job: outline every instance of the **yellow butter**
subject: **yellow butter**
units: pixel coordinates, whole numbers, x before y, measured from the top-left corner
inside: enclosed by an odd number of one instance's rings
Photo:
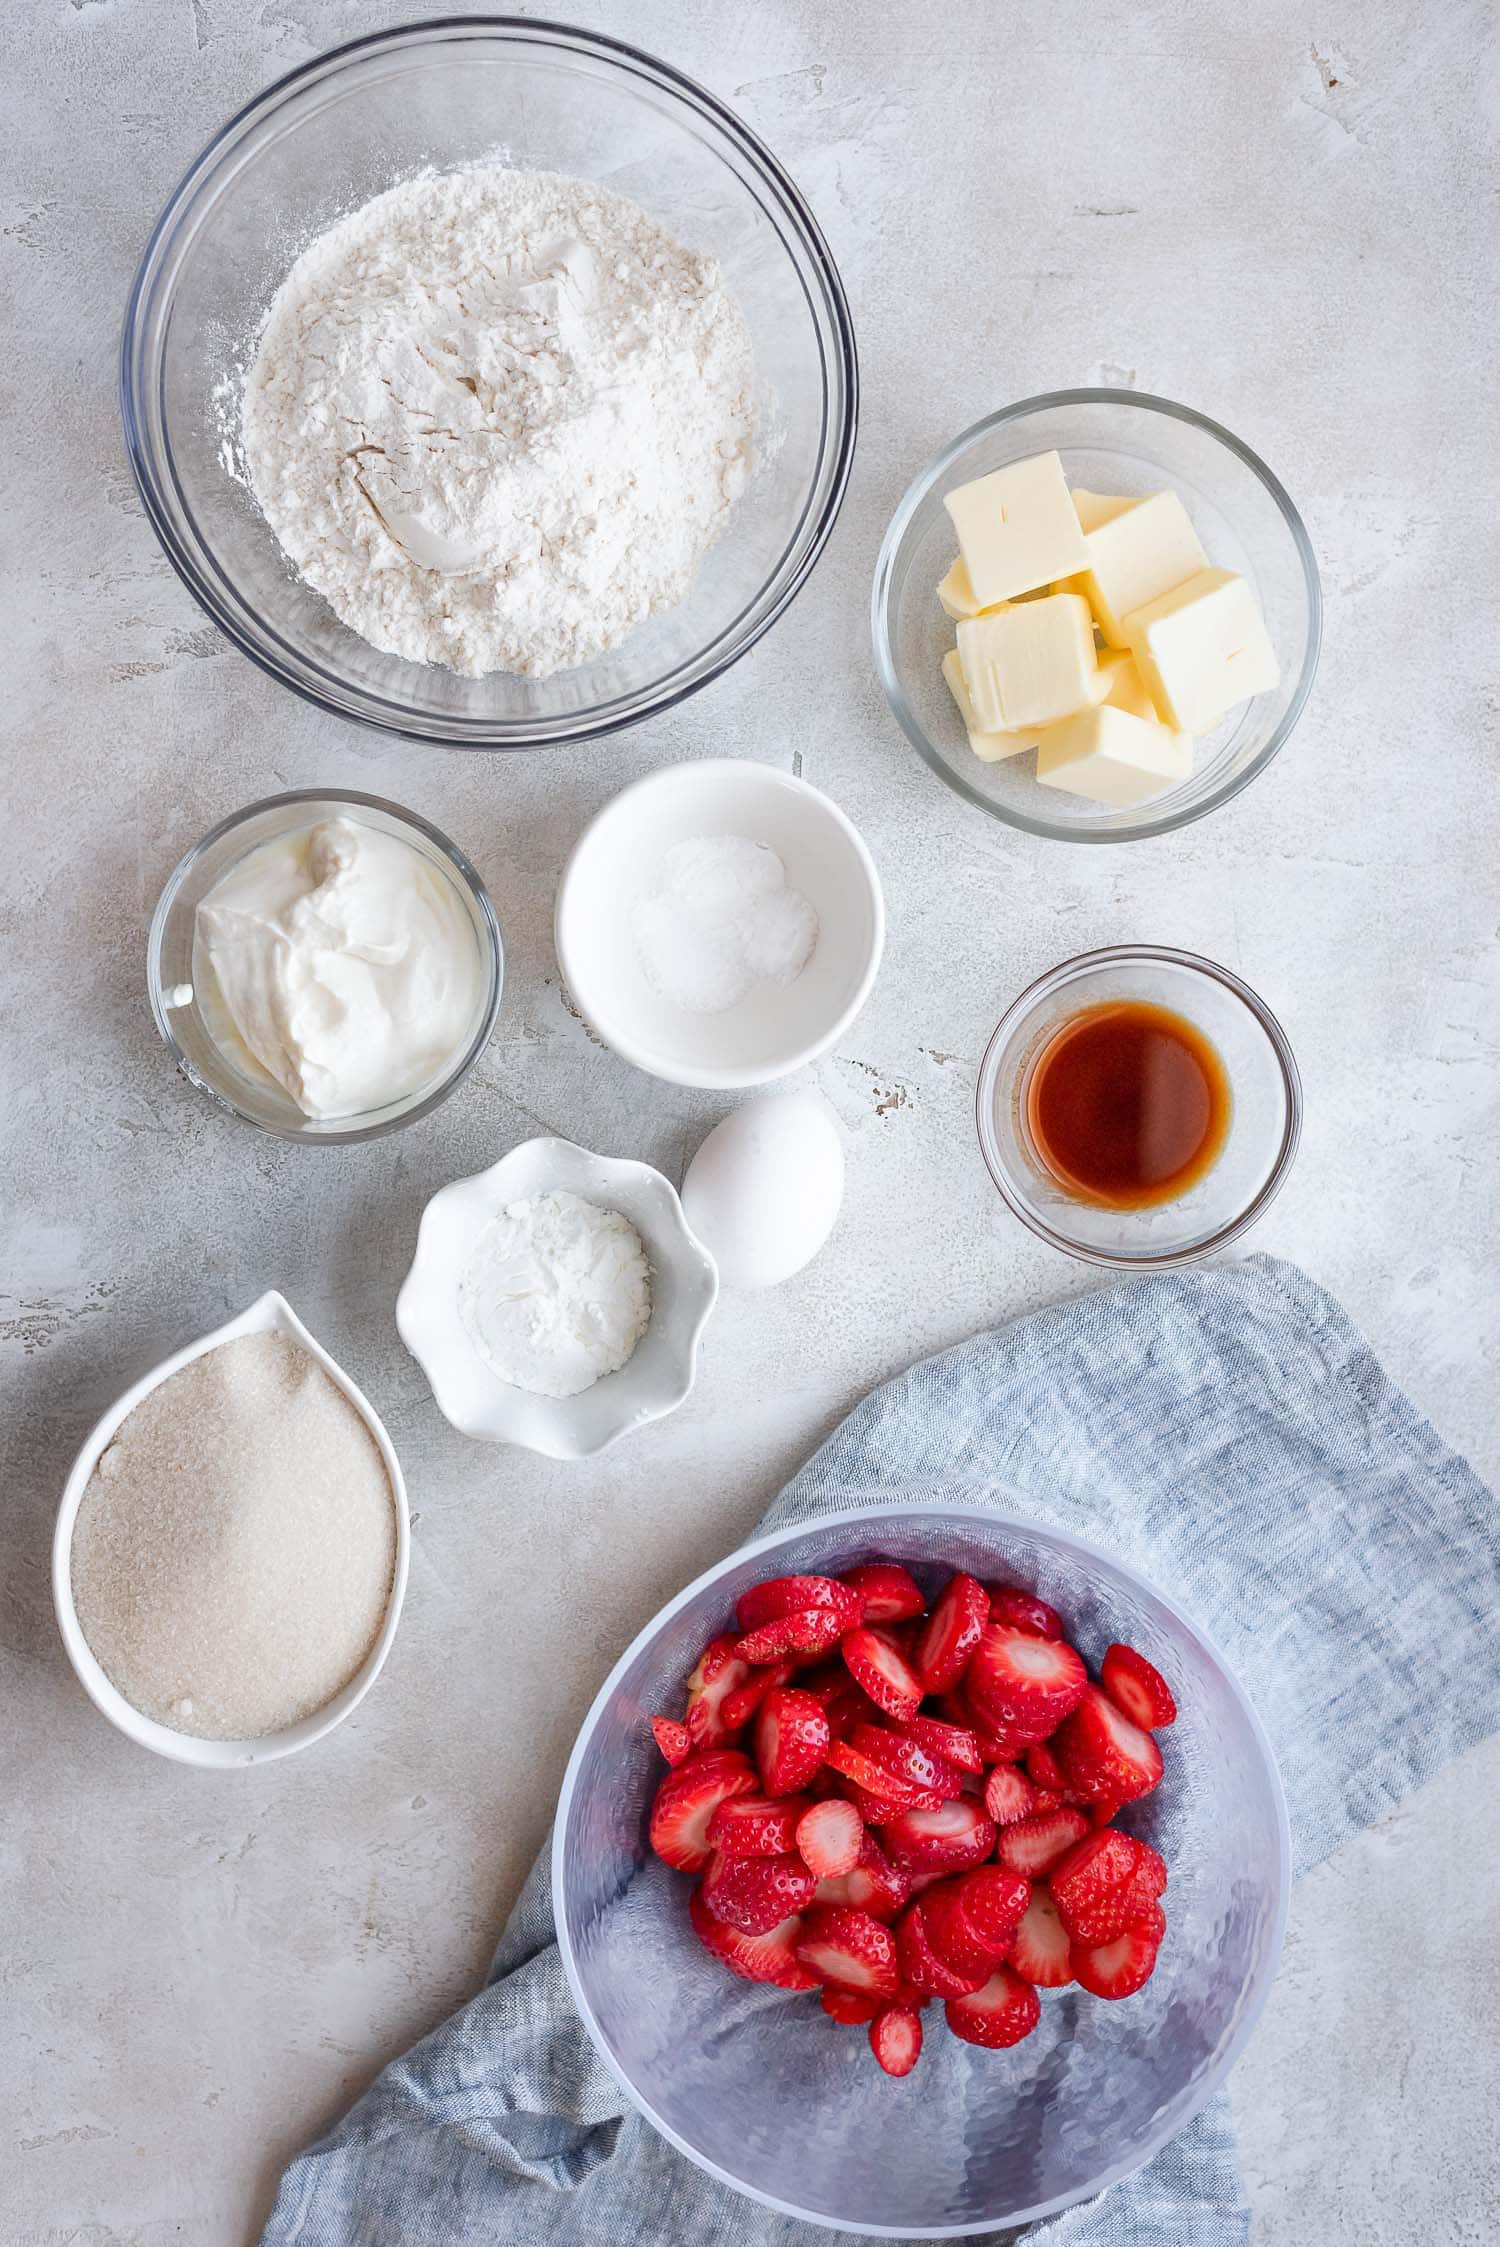
[[[998,761],[1035,748],[1038,736],[1036,728],[1019,732],[997,731],[985,732],[979,725],[964,680],[957,647],[946,652],[942,662],[942,670],[966,729],[971,748],[983,761]]]
[[[1056,451],[1018,461],[948,492],[943,501],[954,523],[970,586],[981,608],[986,608],[1049,584],[1088,566],[1087,544]]]
[[[1006,607],[957,624],[957,643],[964,680],[982,732],[1008,732],[1047,724],[1090,703],[1098,665],[1088,604],[1077,594],[1060,594]]]
[[[1089,566],[1077,576],[1073,588],[1085,596],[1106,643],[1118,649],[1128,645],[1123,623],[1124,616],[1158,599],[1208,567],[1208,560],[1180,498],[1174,491],[1162,491],[1134,503],[1087,531]]]
[[[1191,775],[1192,743],[1183,735],[1106,702],[1079,712],[1042,730],[1037,751],[1036,777],[1043,784],[1118,808],[1132,808]]]
[[[1253,591],[1244,579],[1224,569],[1209,568],[1124,618],[1125,631],[1141,677],[1157,710],[1169,724],[1188,734],[1206,733],[1238,702],[1277,685],[1280,669]]]
[[[1081,529],[1086,534],[1138,504],[1137,500],[1129,496],[1100,494],[1075,486],[1071,494]]]

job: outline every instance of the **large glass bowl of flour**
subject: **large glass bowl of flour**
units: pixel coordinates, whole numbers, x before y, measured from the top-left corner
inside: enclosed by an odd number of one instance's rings
[[[271,676],[336,715],[420,740],[479,749],[528,749],[579,740],[632,724],[696,691],[748,650],[795,596],[827,539],[846,485],[856,432],[857,378],[852,328],[839,277],[807,206],[772,154],[717,100],[667,65],[618,42],[548,23],[478,18],[394,30],[335,49],[270,87],[226,125],[184,176],[153,232],[132,291],[122,343],[121,392],[126,445],[145,506],[172,564],[215,623]],[[478,675],[372,646],[295,568],[252,491],[245,466],[240,398],[272,299],[307,246],[376,197],[426,171],[445,173],[499,159],[524,171],[564,174],[632,199],[683,249],[713,261],[750,334],[755,421],[750,475],[675,606],[657,610],[605,653],[539,677],[504,668]]]

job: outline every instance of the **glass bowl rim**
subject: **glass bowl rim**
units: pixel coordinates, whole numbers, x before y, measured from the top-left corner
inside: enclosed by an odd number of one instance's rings
[[[568,1987],[591,2042],[633,2105],[656,2131],[701,2169],[734,2191],[777,2212],[823,2228],[877,2238],[966,2238],[1038,2220],[1089,2199],[1142,2168],[1197,2115],[1226,2080],[1261,2017],[1276,1977],[1288,1922],[1292,1881],[1290,1816],[1275,1751],[1252,1701],[1210,1634],[1170,1595],[1123,1558],[1078,1532],[1008,1507],[1006,1511],[930,1500],[901,1500],[851,1508],[784,1525],[748,1539],[699,1574],[654,1614],[630,1641],[600,1686],[574,1738],[559,1794],[549,1855],[556,1937]],[[790,1543],[822,1530],[845,1530],[878,1547],[881,1524],[895,1518],[939,1519],[975,1528],[1017,1530],[1114,1570],[1158,1602],[1207,1656],[1245,1719],[1266,1776],[1276,1830],[1275,1902],[1265,1954],[1233,2033],[1206,2074],[1188,2111],[1171,2127],[1153,2126],[1144,2151],[1133,2150],[1079,2190],[1007,2216],[957,2225],[884,2226],[818,2215],[732,2177],[670,2127],[629,2079],[609,2048],[582,1983],[565,1907],[569,1825],[584,1754],[632,1664],[676,1614],[742,1563],[771,1555]]]
[[[1282,483],[1256,452],[1218,421],[1192,408],[1154,394],[1116,386],[1092,386],[1051,391],[1031,396],[981,418],[957,435],[906,487],[882,539],[872,583],[871,626],[878,674],[888,702],[909,741],[940,779],[981,811],[1022,832],[1050,840],[1089,845],[1131,843],[1174,832],[1223,807],[1259,776],[1286,742],[1302,715],[1317,672],[1324,623],[1321,584],[1314,550],[1299,513]],[[1273,500],[1289,530],[1301,566],[1307,601],[1307,643],[1299,676],[1289,704],[1266,742],[1242,770],[1223,781],[1200,803],[1161,813],[1128,830],[1084,830],[991,801],[937,752],[910,706],[896,667],[888,623],[895,556],[915,512],[930,490],[971,446],[992,431],[1027,416],[1060,407],[1096,404],[1129,405],[1179,421],[1206,432],[1249,467]]]
[[[982,1056],[975,1091],[975,1120],[981,1153],[992,1181],[1010,1212],[1048,1245],[1077,1260],[1108,1269],[1142,1271],[1192,1265],[1229,1245],[1265,1213],[1285,1182],[1300,1143],[1303,1113],[1301,1078],[1289,1040],[1276,1016],[1248,983],[1223,965],[1178,947],[1128,944],[1094,949],[1061,961],[1028,984],[1003,1012]],[[1013,1188],[995,1148],[991,1112],[1002,1044],[1049,991],[1083,970],[1130,963],[1167,964],[1217,983],[1243,1004],[1267,1041],[1280,1072],[1286,1100],[1286,1114],[1280,1144],[1266,1179],[1243,1209],[1198,1245],[1149,1253],[1112,1253],[1079,1243],[1048,1224]]]
[[[290,790],[251,802],[220,820],[184,853],[165,882],[153,912],[147,936],[147,992],[155,1024],[181,1075],[227,1113],[251,1127],[295,1144],[340,1146],[386,1136],[427,1115],[447,1098],[469,1073],[490,1039],[498,1014],[504,986],[504,945],[497,914],[484,882],[466,855],[441,830],[407,807],[369,793],[336,788]],[[161,951],[167,924],[185,881],[209,849],[258,816],[293,805],[329,804],[375,810],[421,834],[440,853],[475,906],[488,943],[483,947],[489,975],[489,997],[470,1043],[448,1073],[399,1114],[364,1124],[352,1119],[324,1130],[312,1130],[291,1122],[283,1124],[254,1115],[202,1074],[178,1042],[165,1001],[161,968]]]
[[[838,519],[852,470],[859,422],[860,382],[853,320],[840,272],[806,198],[772,150],[732,109],[683,71],[635,44],[549,18],[476,13],[388,27],[329,47],[262,87],[213,134],[172,187],[148,236],[126,301],[117,362],[117,400],[126,455],[143,510],[174,572],[215,627],[260,670],[304,701],[346,722],[421,744],[492,754],[518,754],[600,738],[670,710],[717,679],[753,647],[786,611],[816,566]],[[754,604],[784,569],[788,553],[806,531],[805,548],[752,630],[741,630],[745,604],[729,630],[740,635],[706,670],[684,681],[679,663],[666,690],[646,688],[621,709],[615,703],[548,722],[548,730],[500,739],[447,730],[440,718],[423,727],[410,707],[360,688],[357,708],[332,684],[326,689],[274,653],[282,638],[244,595],[236,595],[265,636],[266,646],[248,635],[179,536],[163,493],[168,483],[197,531],[196,517],[183,498],[170,445],[154,446],[142,406],[148,366],[143,356],[148,314],[155,311],[162,267],[202,194],[235,144],[297,99],[305,89],[379,53],[447,44],[467,37],[514,42],[523,47],[582,52],[630,75],[655,81],[709,119],[745,156],[790,220],[820,283],[830,352],[840,375],[844,408],[836,420],[825,414],[817,464],[828,482],[819,510],[804,509]]]

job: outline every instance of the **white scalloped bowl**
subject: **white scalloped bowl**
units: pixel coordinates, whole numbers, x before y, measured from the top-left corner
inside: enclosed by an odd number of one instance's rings
[[[483,1173],[455,1181],[434,1195],[423,1212],[414,1259],[397,1297],[396,1322],[404,1344],[421,1365],[440,1410],[460,1432],[477,1440],[517,1444],[558,1460],[595,1456],[627,1432],[673,1412],[690,1393],[696,1374],[698,1343],[717,1296],[719,1278],[712,1258],[687,1225],[676,1190],[660,1172],[639,1161],[599,1156],[558,1137],[524,1142]],[[500,1379],[475,1351],[459,1312],[459,1285],[479,1233],[495,1215],[516,1200],[560,1189],[620,1212],[637,1229],[650,1264],[651,1321],[627,1364],[575,1396],[557,1399],[532,1394]]]

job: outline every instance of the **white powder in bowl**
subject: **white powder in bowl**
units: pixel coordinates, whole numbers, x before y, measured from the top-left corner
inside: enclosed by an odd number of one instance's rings
[[[815,949],[820,922],[811,900],[788,883],[783,861],[771,846],[736,834],[686,839],[666,852],[653,889],[635,903],[632,929],[646,977],[661,995],[690,1013],[713,1014],[727,1011],[763,982],[786,988],[800,975]]]
[[[322,1708],[362,1668],[383,1621],[393,1579],[397,1527],[392,1490],[379,1450],[359,1413],[309,1353],[287,1336],[268,1332],[224,1343],[173,1374],[135,1407],[101,1457],[83,1495],[72,1539],[72,1592],[83,1635],[108,1677],[132,1707],[172,1729],[207,1739],[253,1739],[280,1731]]]
[[[623,1215],[567,1191],[557,1191],[508,1204],[481,1233],[459,1286],[459,1314],[479,1356],[500,1379],[527,1392],[560,1399],[578,1394],[628,1362],[651,1319],[649,1268],[639,1235]]]

